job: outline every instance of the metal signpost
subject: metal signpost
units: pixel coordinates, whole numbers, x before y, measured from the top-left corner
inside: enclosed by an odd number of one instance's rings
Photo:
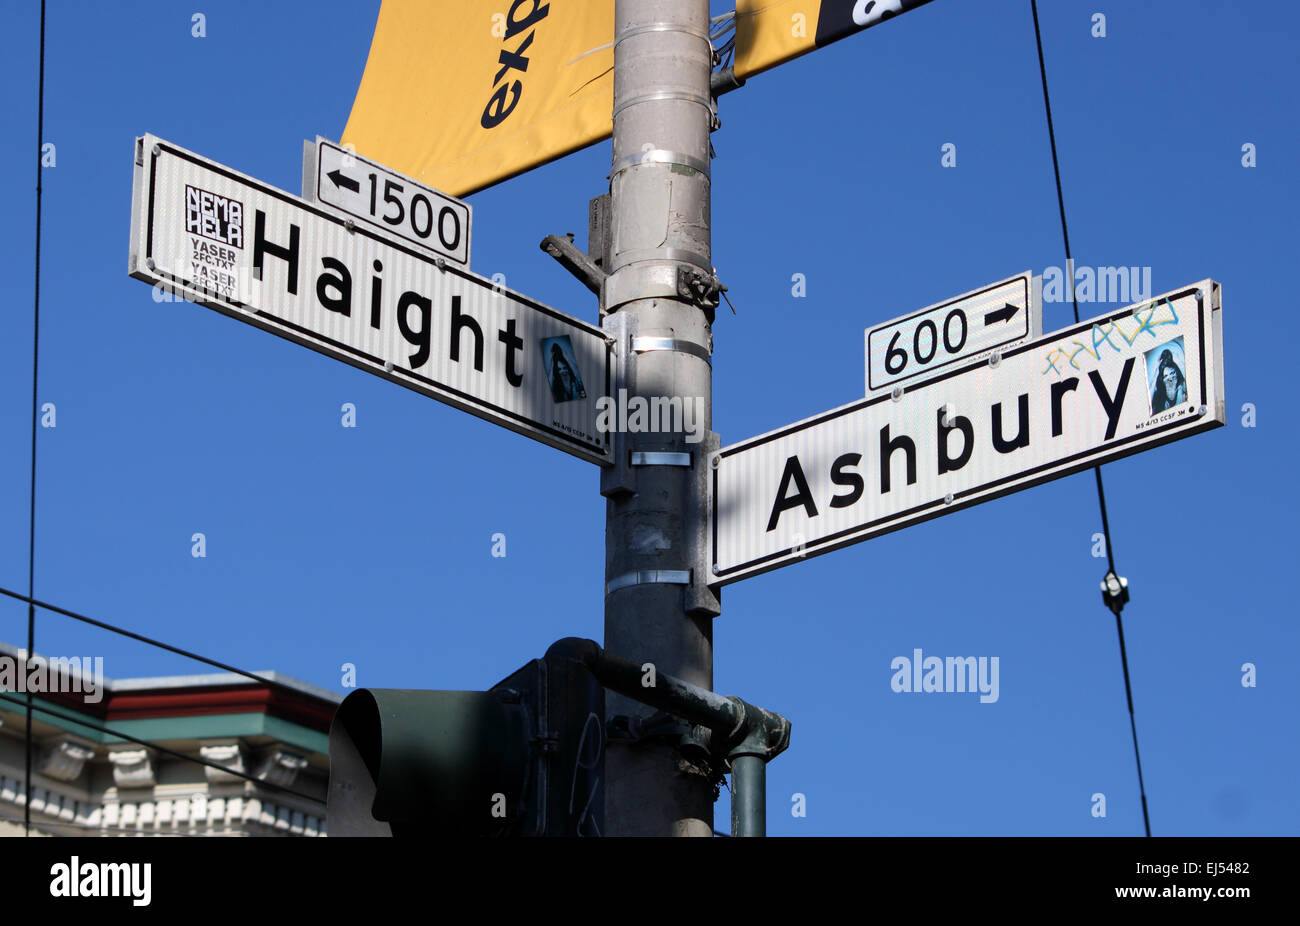
[[[360,156],[319,136],[314,142],[304,141],[303,199],[333,207],[390,235],[396,235],[409,242],[468,269],[470,262],[470,235],[473,209],[470,205]]]
[[[1205,281],[1087,322],[884,395],[868,398],[722,449],[712,460],[710,544],[715,581],[725,584],[1224,424],[1219,284]]]
[[[1027,272],[870,329],[865,332],[866,398],[719,450],[711,419],[712,325],[722,286],[710,263],[711,131],[717,127],[708,5],[702,0],[616,0],[614,22],[613,152],[608,196],[595,208],[604,223],[584,256],[569,240],[550,236],[543,245],[602,298],[598,328],[469,273],[471,207],[322,138],[305,144],[304,197],[293,196],[147,134],[136,142],[129,273],[139,279],[602,466],[601,493],[607,498],[604,650],[584,640],[570,646],[608,689],[609,718],[595,717],[600,742],[563,742],[603,760],[606,832],[617,835],[710,835],[714,789],[729,762],[737,779],[736,833],[763,833],[763,767],[790,742],[788,721],[739,700],[713,695],[712,620],[721,613],[721,586],[1225,423],[1219,284],[1209,280],[1044,336],[1038,281]],[[445,747],[409,708],[405,715],[353,717],[362,733],[391,742],[385,773],[403,785],[392,816],[429,811],[425,769],[406,756]],[[745,6],[757,69],[814,47],[790,47],[783,32]],[[816,28],[817,47],[876,20],[830,6]],[[691,427],[636,427],[638,407],[694,411]],[[542,19],[547,8],[517,0],[506,15],[517,31]],[[458,766],[475,782],[483,769],[468,761]],[[647,669],[661,687],[644,689]],[[366,820],[379,810],[357,805]],[[532,737],[513,746],[533,751]],[[447,747],[462,760],[460,740]]]
[[[599,426],[599,400],[609,394],[614,355],[602,330],[536,302],[408,245],[404,239],[346,219],[148,134],[136,142],[129,271],[132,276],[592,462],[610,461],[611,435]]]
[[[995,349],[1013,346],[1041,333],[1040,281],[1027,272],[869,329],[865,333],[867,394],[934,372],[965,360],[982,358]]]

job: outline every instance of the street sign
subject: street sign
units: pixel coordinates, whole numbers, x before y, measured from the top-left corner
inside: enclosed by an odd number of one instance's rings
[[[1041,307],[1032,273],[1027,272],[866,330],[866,394],[919,377],[970,359],[981,359],[993,350],[1014,345],[1041,334]]]
[[[470,263],[471,206],[318,136],[315,142],[304,141],[303,199],[323,203],[367,223],[389,235],[394,235],[465,267]]]
[[[903,387],[900,395],[879,394],[723,449],[712,457],[709,535],[714,584],[725,584],[1225,424],[1219,284],[1204,281]]]
[[[194,301],[590,461],[604,464],[611,459],[611,435],[598,426],[598,401],[609,396],[614,354],[600,329],[508,290],[360,222],[355,222],[147,134],[136,141],[129,274],[155,285],[155,294]]]

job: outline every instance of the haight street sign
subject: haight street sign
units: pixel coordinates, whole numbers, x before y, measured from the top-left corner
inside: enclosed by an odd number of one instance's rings
[[[903,387],[902,394],[873,396],[720,450],[712,459],[709,535],[714,584],[725,584],[1225,424],[1219,283],[1204,281]]]
[[[611,434],[598,427],[598,400],[609,396],[614,356],[602,330],[506,289],[402,241],[149,135],[136,140],[129,270],[130,275],[530,437],[598,464],[611,460]]]

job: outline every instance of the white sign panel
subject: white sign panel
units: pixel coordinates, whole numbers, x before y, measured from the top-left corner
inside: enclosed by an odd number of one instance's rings
[[[711,462],[710,539],[715,584],[724,584],[1224,424],[1219,284],[1208,280],[1005,351],[995,365],[983,360],[904,387],[900,396],[880,394],[720,450]]]
[[[973,359],[979,359],[994,349],[1015,345],[1039,334],[1034,282],[1031,273],[1027,271],[1022,274],[866,330],[866,386],[867,394]]]
[[[376,163],[319,136],[315,142],[305,142],[303,197],[309,201],[324,203],[369,224],[390,236],[394,235],[465,267],[469,267],[472,206]]]
[[[603,464],[611,458],[610,434],[598,427],[597,401],[609,395],[613,356],[602,330],[540,304],[384,234],[148,135],[137,140],[129,272],[164,293],[199,303],[588,460]]]

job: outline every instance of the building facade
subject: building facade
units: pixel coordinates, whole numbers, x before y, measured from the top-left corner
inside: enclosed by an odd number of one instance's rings
[[[33,659],[34,673],[21,651],[0,642],[0,835],[22,835],[25,802],[25,696],[30,690],[36,709],[33,714],[31,817],[33,834],[56,835],[325,836],[329,725],[341,695],[271,672],[257,673],[263,682],[230,673],[110,680],[82,661]],[[101,726],[149,744],[145,745],[97,728]]]

